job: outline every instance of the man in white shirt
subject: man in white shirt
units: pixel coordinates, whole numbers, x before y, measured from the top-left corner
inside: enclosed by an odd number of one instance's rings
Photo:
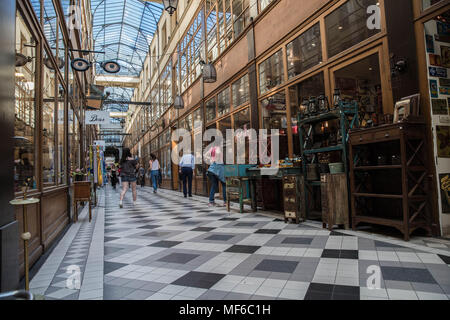
[[[187,198],[187,196],[192,197],[192,187],[193,171],[195,168],[195,157],[191,154],[193,153],[187,153],[183,155],[179,164],[181,177],[182,177],[184,198]]]

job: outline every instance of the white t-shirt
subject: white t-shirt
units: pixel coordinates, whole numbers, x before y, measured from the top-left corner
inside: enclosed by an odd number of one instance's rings
[[[156,171],[160,169],[158,160],[157,159],[153,161],[152,162],[152,166],[151,170],[154,171]]]

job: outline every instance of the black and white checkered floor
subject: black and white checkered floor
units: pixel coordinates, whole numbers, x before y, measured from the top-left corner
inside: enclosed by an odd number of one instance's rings
[[[102,268],[96,261],[91,268],[84,251],[77,258],[90,275],[82,275],[81,295],[67,288],[50,288],[63,286],[60,278],[56,283],[54,278],[61,269],[74,262],[62,258],[59,265],[54,261],[46,262],[32,282],[32,289],[50,299],[109,299],[168,300],[172,299],[193,300],[252,300],[291,299],[356,300],[365,299],[448,300],[450,296],[450,254],[448,250],[376,236],[350,231],[329,231],[314,223],[290,224],[265,214],[240,214],[236,212],[227,213],[225,208],[208,208],[206,198],[196,197],[187,200],[175,192],[162,190],[155,196],[150,188],[138,189],[139,195],[136,207],[131,204],[131,193],[126,196],[123,209],[119,209],[118,202],[119,189],[115,190],[107,187],[104,198],[105,208],[98,207],[94,213],[100,216],[95,220],[94,238],[85,234],[84,239],[102,238],[104,229],[104,251],[92,244],[89,251],[105,257]],[[93,276],[96,271],[104,274],[102,284]],[[65,258],[63,248],[55,253]],[[73,249],[66,241],[67,251]],[[76,235],[72,238],[76,247]],[[379,288],[371,288],[378,283]],[[88,223],[86,218],[82,223]]]

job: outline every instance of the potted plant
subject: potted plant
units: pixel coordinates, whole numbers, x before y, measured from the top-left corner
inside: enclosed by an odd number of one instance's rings
[[[73,176],[74,181],[85,181],[85,178],[86,174],[79,168],[78,167],[75,171],[75,172],[72,173],[72,178]]]

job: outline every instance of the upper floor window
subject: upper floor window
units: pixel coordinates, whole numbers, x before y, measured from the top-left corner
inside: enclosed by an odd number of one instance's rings
[[[260,93],[262,94],[283,83],[284,79],[283,65],[282,50],[280,50],[264,61],[259,65],[259,69]]]
[[[274,0],[258,0],[259,6],[259,12],[261,12]]]
[[[246,74],[238,80],[233,83],[232,86],[232,102],[234,107],[238,107],[244,104],[249,101],[249,78],[248,74]]]
[[[328,57],[332,57],[345,50],[363,41],[380,32],[380,29],[369,29],[367,26],[367,20],[371,16],[367,14],[367,8],[372,5],[379,5],[377,0],[349,0],[344,4],[329,15],[325,17],[325,21],[328,52]]]
[[[316,65],[322,62],[322,55],[321,36],[319,22],[287,45],[287,49],[288,77],[291,78],[296,76]]]

